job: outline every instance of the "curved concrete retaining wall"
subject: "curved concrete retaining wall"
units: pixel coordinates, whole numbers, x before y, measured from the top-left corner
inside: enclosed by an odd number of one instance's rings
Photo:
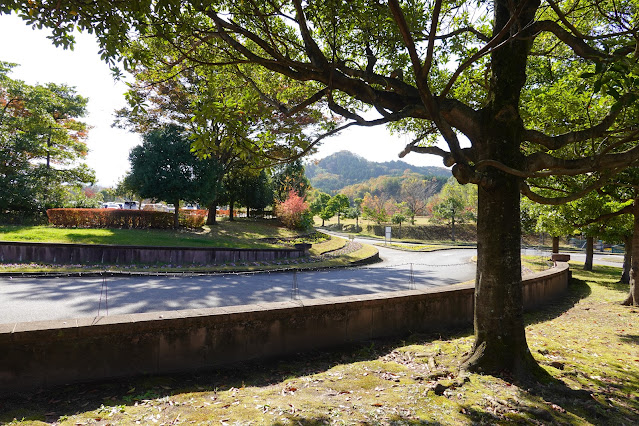
[[[229,262],[258,261],[270,261],[283,258],[300,258],[309,252],[304,249],[255,249],[209,248],[161,247],[104,245],[81,244],[2,242],[0,246],[0,262],[39,262],[64,264],[87,263],[98,264],[163,263],[179,265],[184,264],[217,264]]]
[[[8,324],[0,324],[0,393],[84,381],[144,374],[156,374],[207,368],[240,361],[291,354],[376,338],[405,335],[412,332],[435,331],[472,324],[474,285],[457,285],[428,291],[405,291],[354,296],[206,309],[161,312],[54,321]],[[555,298],[566,290],[570,276],[567,264],[562,264],[553,270],[524,278],[524,302],[528,308]]]

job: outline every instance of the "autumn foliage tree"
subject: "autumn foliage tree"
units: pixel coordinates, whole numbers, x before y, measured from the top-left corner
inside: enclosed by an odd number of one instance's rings
[[[291,229],[307,229],[312,226],[313,222],[308,203],[305,202],[304,198],[291,189],[286,200],[276,203],[275,208],[276,215],[285,226]]]
[[[192,155],[188,138],[183,129],[175,125],[169,125],[149,131],[143,135],[143,144],[133,148],[130,153],[131,172],[127,179],[127,183],[140,197],[166,201],[174,204],[174,227],[179,228],[179,212],[181,200],[206,204],[214,192],[214,188],[217,184],[215,179],[218,173],[219,165],[213,160],[199,159]]]
[[[0,189],[0,214],[11,214],[23,217],[51,207],[62,207],[74,193],[81,191],[83,184],[95,182],[94,172],[81,162],[88,152],[86,141],[89,127],[79,119],[86,114],[87,99],[77,94],[72,87],[57,84],[31,85],[9,77],[10,72],[16,65],[0,61]]]
[[[403,203],[404,201],[406,208],[406,213],[410,216],[411,224],[415,224],[415,216],[425,215],[428,199],[437,193],[438,184],[436,180],[424,181],[426,180],[415,177],[407,177],[401,184],[400,198]]]

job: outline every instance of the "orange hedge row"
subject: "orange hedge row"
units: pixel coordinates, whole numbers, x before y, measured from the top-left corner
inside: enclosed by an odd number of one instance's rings
[[[180,219],[180,225],[189,228],[198,228],[202,227],[205,223],[206,219],[208,215],[208,210],[182,210],[181,208],[180,213],[179,221]]]
[[[116,209],[86,209],[61,208],[47,210],[47,215],[50,223],[56,226],[84,228],[148,228],[169,229],[173,227],[173,213],[138,210]],[[204,225],[206,218],[206,210],[203,214],[199,211],[180,212],[180,225],[188,227],[196,228]]]

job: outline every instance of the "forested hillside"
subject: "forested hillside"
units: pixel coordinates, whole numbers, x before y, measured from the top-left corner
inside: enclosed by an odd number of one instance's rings
[[[310,180],[313,187],[330,194],[338,192],[344,187],[365,182],[373,178],[386,175],[391,176],[401,176],[407,171],[430,177],[447,178],[451,176],[451,171],[443,167],[434,167],[430,166],[422,167],[412,165],[402,161],[392,161],[381,163],[369,161],[349,151],[340,151],[314,163],[305,164],[306,175]]]
[[[447,178],[438,176],[434,177],[430,176],[426,177],[417,173],[407,172],[401,175],[384,175],[371,178],[363,182],[346,186],[338,191],[352,199],[359,198],[363,198],[367,192],[374,196],[382,196],[387,199],[394,199],[398,202],[403,200],[401,193],[403,182],[409,179],[418,179],[424,181],[427,189],[426,193],[429,197],[441,191],[442,187],[446,183]]]

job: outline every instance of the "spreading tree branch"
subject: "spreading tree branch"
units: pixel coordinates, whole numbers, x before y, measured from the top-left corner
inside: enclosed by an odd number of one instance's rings
[[[628,93],[623,95],[611,109],[607,115],[596,125],[586,129],[570,132],[555,136],[550,136],[536,130],[525,129],[523,136],[524,140],[541,145],[551,150],[559,149],[569,144],[583,141],[600,137],[611,127],[625,106],[631,103],[633,99],[633,95]]]
[[[564,204],[581,198],[590,192],[599,189],[608,183],[610,178],[603,178],[603,177],[592,184],[579,191],[563,197],[545,197],[533,192],[528,184],[523,179],[520,183],[520,192],[532,201],[540,204],[555,205]]]

